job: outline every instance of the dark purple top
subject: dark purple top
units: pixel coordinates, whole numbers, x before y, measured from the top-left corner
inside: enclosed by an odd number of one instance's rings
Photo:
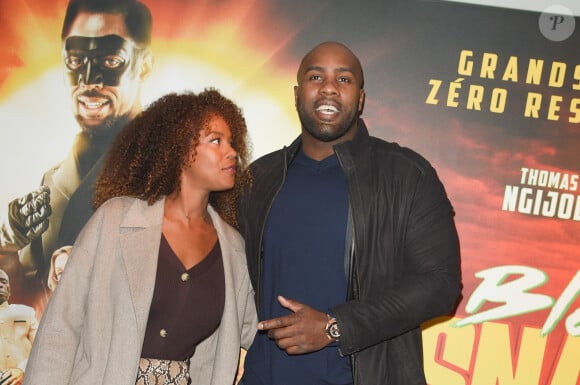
[[[169,245],[166,239],[162,234],[160,247],[155,285],[142,351],[141,357],[174,360],[185,360],[192,356],[195,351],[196,345],[214,332],[219,325],[223,313],[225,297],[225,286],[222,256],[219,241],[214,246],[207,256],[197,264],[187,271],[183,265]]]

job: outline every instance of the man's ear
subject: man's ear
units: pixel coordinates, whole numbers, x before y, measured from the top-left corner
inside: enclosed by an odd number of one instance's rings
[[[359,97],[358,110],[360,116],[363,112],[364,106],[366,95],[364,89],[361,88],[359,92]]]
[[[153,64],[154,60],[153,55],[148,51],[146,52],[145,52],[141,60],[141,70],[139,74],[140,80],[142,81],[146,79],[150,74],[153,68]]]
[[[295,107],[297,107],[298,95],[298,87],[296,84],[293,89],[294,91]]]

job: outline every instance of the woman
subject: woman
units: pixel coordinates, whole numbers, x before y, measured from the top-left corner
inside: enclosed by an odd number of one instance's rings
[[[98,209],[77,239],[66,267],[43,316],[29,360],[24,382],[29,385],[142,384],[188,384],[210,384],[221,385],[234,383],[240,350],[249,346],[256,331],[256,313],[240,234],[231,226],[236,224],[235,203],[242,177],[239,168],[245,168],[249,155],[246,141],[247,129],[239,107],[211,88],[199,94],[172,94],[162,97],[129,124],[114,143],[96,187],[95,202]]]

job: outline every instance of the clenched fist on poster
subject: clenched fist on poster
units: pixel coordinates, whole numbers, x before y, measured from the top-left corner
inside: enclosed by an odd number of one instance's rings
[[[20,198],[15,199],[9,203],[8,214],[9,224],[14,234],[14,241],[18,248],[22,248],[33,240],[41,235],[48,227],[48,218],[51,214],[50,199],[50,189],[46,186],[41,186],[40,188]]]

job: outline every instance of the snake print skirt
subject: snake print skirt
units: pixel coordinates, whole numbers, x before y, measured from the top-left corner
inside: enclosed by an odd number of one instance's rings
[[[188,385],[190,377],[189,372],[189,360],[185,361],[163,360],[158,359],[140,358],[139,367],[136,381],[136,385]]]

